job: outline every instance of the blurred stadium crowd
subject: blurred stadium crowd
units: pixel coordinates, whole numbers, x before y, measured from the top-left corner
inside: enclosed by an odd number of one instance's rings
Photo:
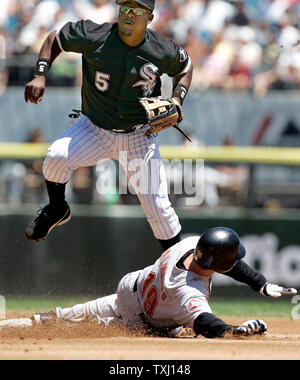
[[[251,89],[259,97],[264,96],[268,88],[283,89],[296,89],[300,87],[300,55],[299,51],[300,33],[300,0],[156,0],[155,18],[150,27],[164,35],[176,40],[187,49],[193,60],[195,67],[193,88],[205,90],[209,88],[236,89]],[[75,21],[79,19],[90,19],[97,23],[114,21],[116,17],[116,6],[114,0],[0,0],[0,52],[5,49],[6,57],[22,56],[23,64],[27,65],[24,55],[37,55],[46,35],[52,30],[61,28],[67,21]],[[56,81],[53,85],[79,85],[74,62],[80,62],[77,55],[61,58],[56,67],[56,73],[62,77],[64,82]],[[8,85],[10,77],[15,84],[23,80],[13,68],[11,73],[6,74]],[[5,80],[2,72],[2,85]]]

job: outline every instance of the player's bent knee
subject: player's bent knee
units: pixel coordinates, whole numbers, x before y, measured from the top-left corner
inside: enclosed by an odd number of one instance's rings
[[[68,179],[65,177],[69,177],[71,173],[70,172],[69,167],[70,163],[68,157],[64,155],[52,155],[48,153],[45,160],[44,161],[42,170],[43,172],[44,177],[49,181],[58,182],[62,182],[56,177],[59,177],[64,176],[63,181],[67,182]]]
[[[49,155],[48,154],[45,160],[44,159],[43,168],[43,172],[44,174],[49,171],[52,170],[52,171],[56,170],[60,170],[65,168],[68,167],[68,159],[64,156],[56,156],[52,157]]]

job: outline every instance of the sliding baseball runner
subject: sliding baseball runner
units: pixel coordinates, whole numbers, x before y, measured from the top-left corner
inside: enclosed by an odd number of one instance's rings
[[[110,325],[121,324],[133,331],[138,330],[161,336],[174,337],[179,333],[182,327],[192,328],[196,335],[201,335],[208,338],[219,338],[228,335],[243,335],[266,334],[267,326],[263,320],[249,320],[239,326],[231,325],[218,318],[213,312],[209,304],[212,282],[212,277],[215,272],[228,276],[251,287],[255,291],[262,295],[277,298],[283,295],[293,295],[297,293],[296,289],[282,287],[268,282],[264,276],[247,265],[243,260],[246,252],[236,232],[228,228],[222,227],[217,227],[208,230],[200,236],[186,238],[169,249],[152,265],[142,270],[130,273],[124,276],[119,283],[116,294],[105,297],[69,308],[58,307],[55,312],[43,313],[38,313],[27,319],[8,320],[0,322],[0,326],[23,327],[39,324],[56,323],[81,323],[86,320],[93,319],[99,323]]]

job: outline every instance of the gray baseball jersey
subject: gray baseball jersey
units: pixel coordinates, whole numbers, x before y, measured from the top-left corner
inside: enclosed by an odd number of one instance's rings
[[[119,283],[116,294],[105,297],[66,309],[57,308],[57,318],[64,319],[84,318],[91,315],[96,316],[101,322],[114,323],[121,321],[126,325],[132,327],[138,327],[145,322],[152,327],[173,329],[175,334],[179,327],[193,327],[194,321],[203,312],[213,313],[208,303],[211,290],[211,277],[205,277],[187,270],[182,266],[182,262],[188,254],[194,250],[199,239],[199,235],[185,239],[168,250],[152,265],[142,270],[130,273],[124,276]]]
[[[208,302],[211,289],[211,277],[206,277],[187,270],[183,267],[182,263],[186,256],[194,250],[200,237],[196,236],[185,239],[168,250],[155,262],[155,264],[144,269],[140,274],[138,280],[138,296],[140,307],[146,318],[150,324],[156,327],[174,327],[178,326],[193,327],[194,320],[203,312],[212,312]]]

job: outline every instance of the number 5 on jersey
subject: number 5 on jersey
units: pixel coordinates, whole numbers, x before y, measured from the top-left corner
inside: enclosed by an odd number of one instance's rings
[[[106,92],[108,90],[109,86],[110,74],[108,74],[100,72],[96,72],[95,80],[95,84],[96,88],[102,92]]]
[[[158,302],[158,292],[156,286],[152,284],[155,279],[155,274],[151,272],[148,276],[144,283],[142,292],[142,296],[144,300],[143,304],[144,308],[144,310],[147,316],[151,317],[153,314]]]

